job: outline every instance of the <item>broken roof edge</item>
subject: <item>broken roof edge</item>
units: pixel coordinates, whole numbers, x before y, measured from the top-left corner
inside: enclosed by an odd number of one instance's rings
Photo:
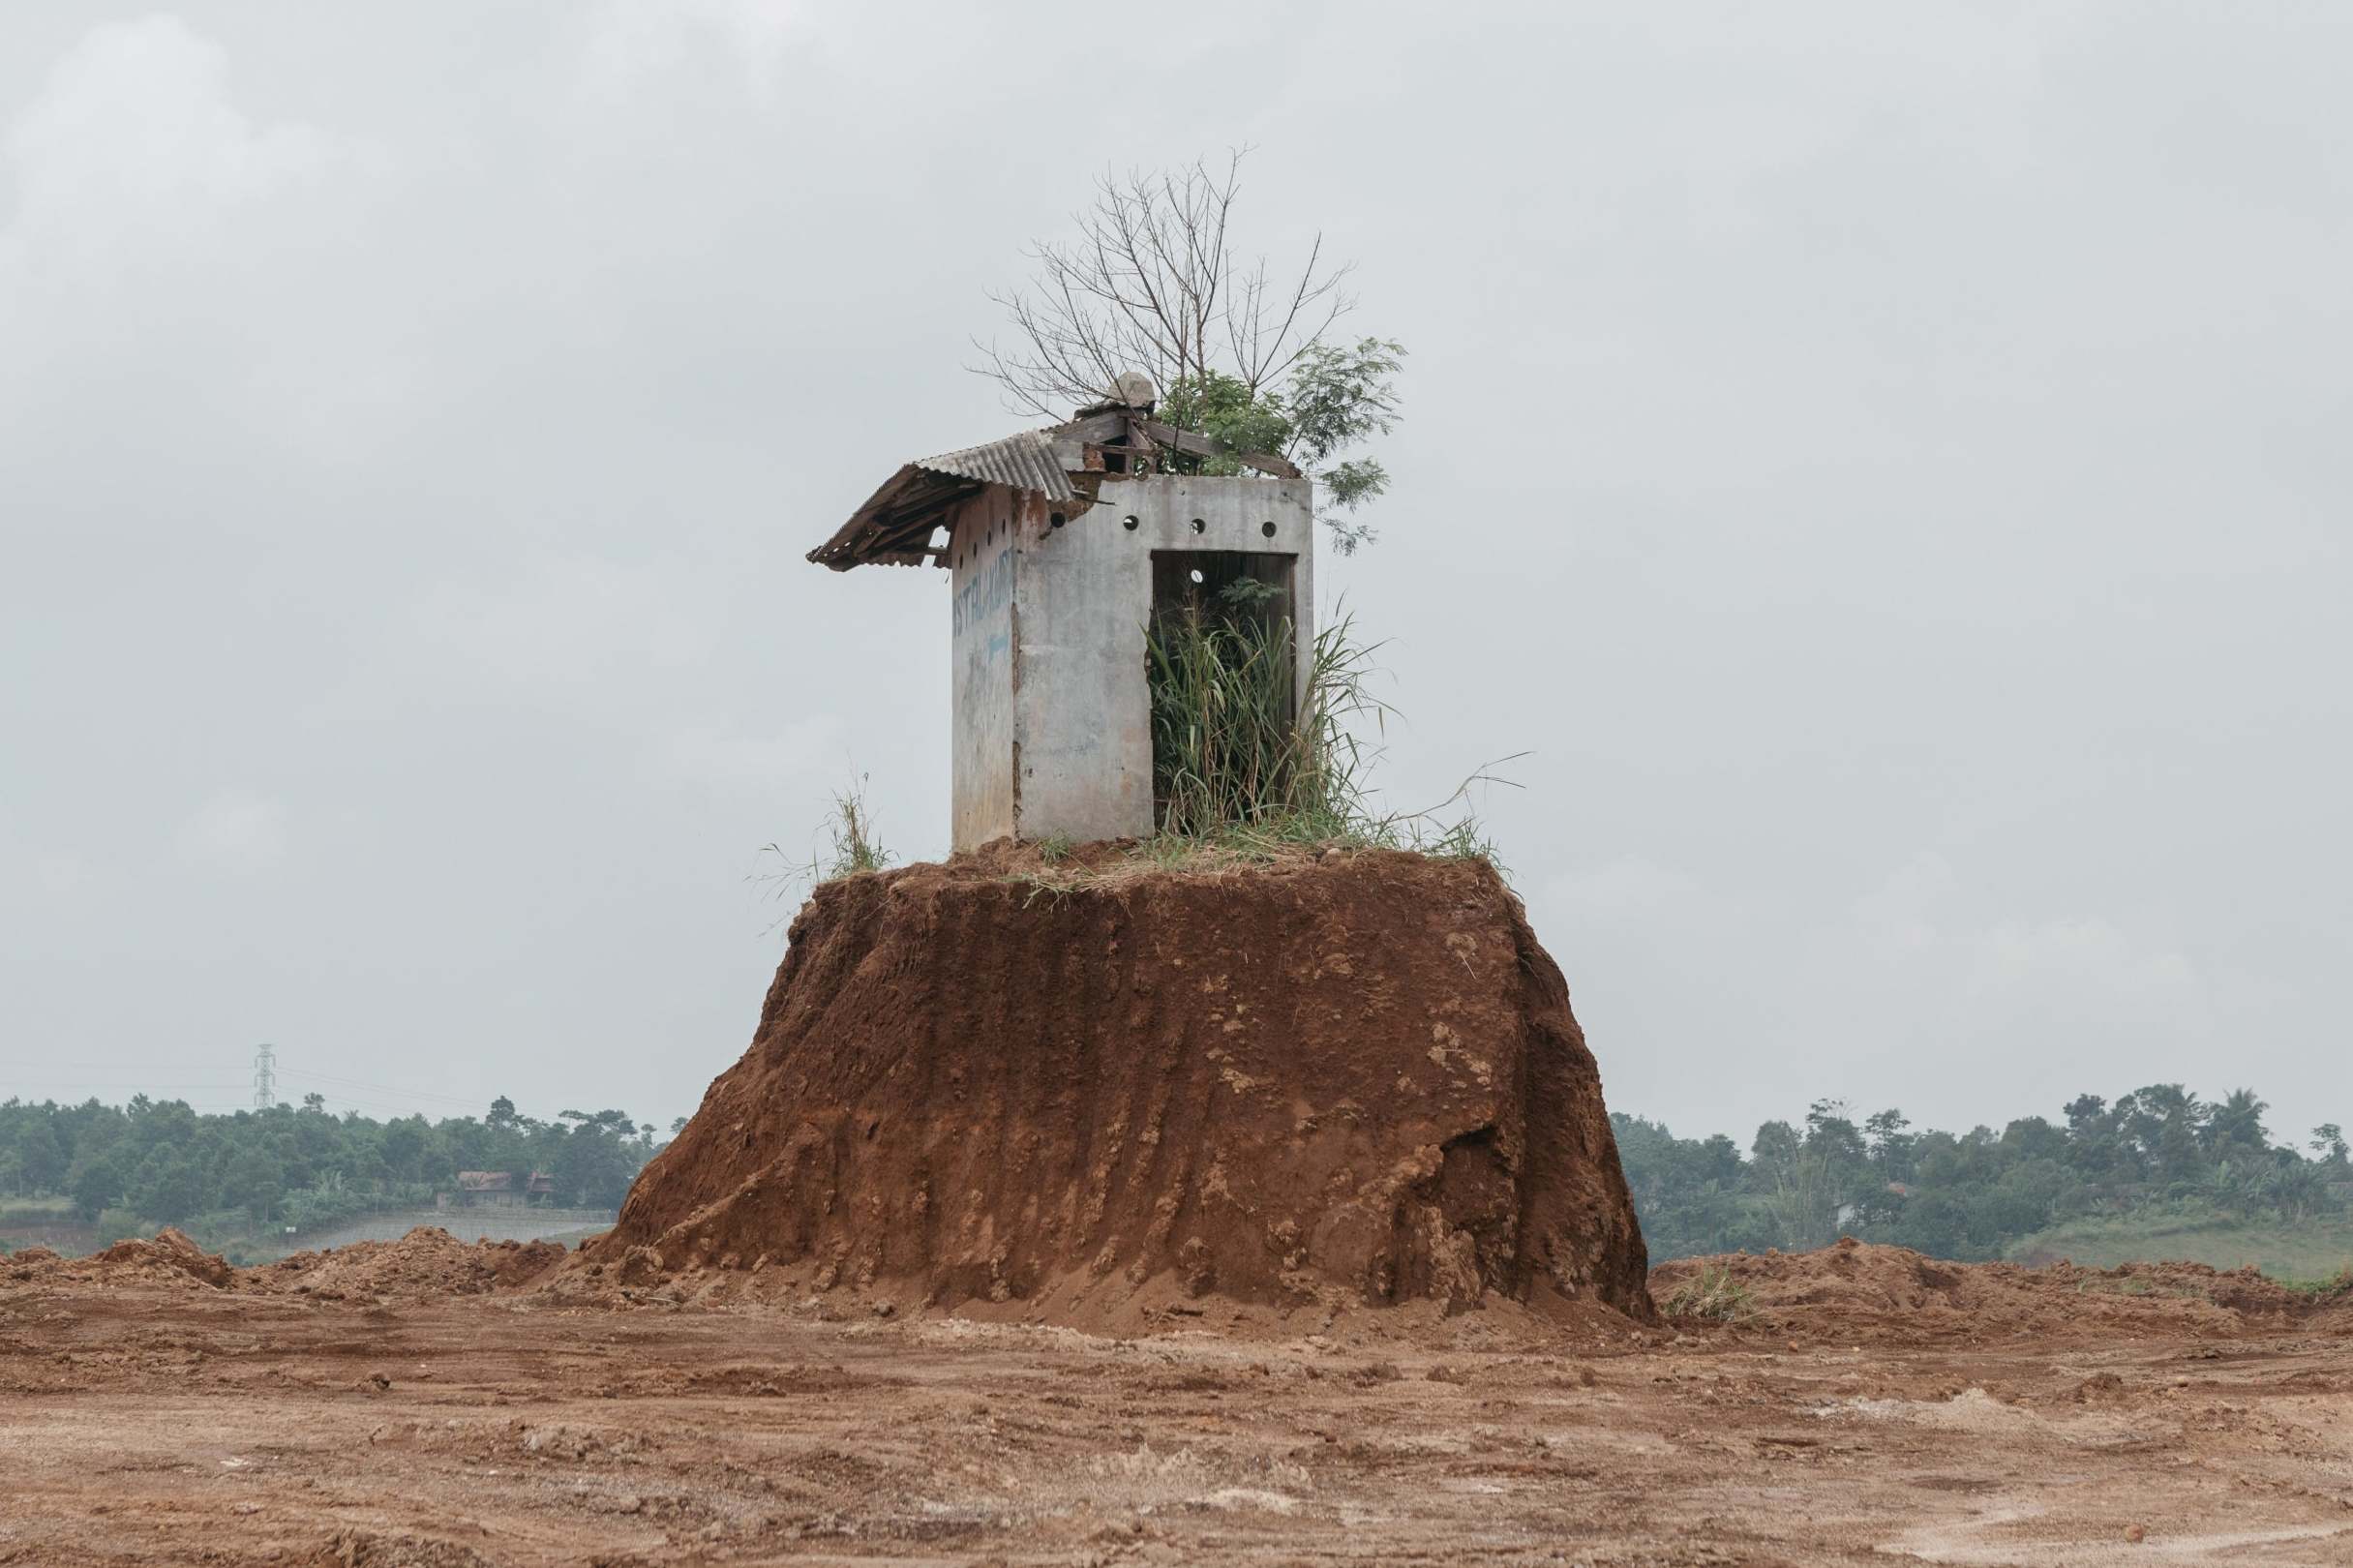
[[[993,442],[913,461],[914,467],[1036,492],[1050,500],[1068,500],[1076,496],[1064,464],[1070,460],[1084,461],[1073,444],[1069,460],[1057,451],[1053,432],[1024,431]]]
[[[1070,475],[1093,472],[1086,450],[1090,444],[1109,441],[1146,451],[1161,448],[1202,456],[1224,456],[1277,477],[1301,478],[1300,469],[1280,456],[1239,451],[1199,433],[1179,430],[1150,418],[1148,407],[1090,408],[1071,421],[905,463],[823,544],[807,553],[807,560],[841,572],[865,563],[918,565],[937,555],[928,539],[951,507],[987,485],[1002,485],[1064,503],[1082,498]]]
[[[1075,446],[1067,460],[1056,448],[1056,437],[1066,426],[1021,432],[995,441],[907,462],[880,486],[825,543],[807,554],[808,560],[842,572],[863,563],[920,564],[928,554],[927,537],[950,506],[985,485],[998,484],[1041,495],[1050,500],[1069,501],[1077,496],[1064,465],[1084,463]],[[954,481],[949,484],[925,483],[929,476]]]

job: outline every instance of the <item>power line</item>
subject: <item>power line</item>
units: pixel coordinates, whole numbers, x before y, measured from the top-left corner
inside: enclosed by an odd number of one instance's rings
[[[158,1063],[92,1063],[85,1066],[84,1070],[94,1072],[177,1071],[191,1069],[195,1064],[183,1059]],[[233,1072],[242,1077],[246,1070],[242,1069],[225,1069],[204,1070],[218,1070]]]
[[[434,1092],[413,1090],[304,1070],[287,1069],[285,1076],[394,1096],[402,1099],[438,1101],[472,1108],[481,1103],[477,1099]]]
[[[479,1115],[485,1101],[478,1098],[420,1090],[280,1065],[274,1045],[265,1043],[256,1048],[250,1078],[208,1078],[201,1068],[191,1073],[190,1063],[92,1065],[89,1076],[56,1079],[0,1079],[0,1098],[22,1090],[63,1090],[108,1094],[203,1093],[207,1101],[204,1110],[267,1110],[275,1107],[281,1080],[324,1087],[326,1097],[344,1104],[392,1115],[428,1114],[445,1105]],[[94,1077],[99,1073],[127,1074],[146,1071],[166,1071],[189,1074],[165,1083],[147,1082],[107,1084]],[[215,1095],[225,1098],[243,1083],[252,1085],[248,1103],[216,1107],[209,1102]]]
[[[439,1092],[411,1090],[405,1087],[354,1079],[342,1075],[302,1069],[288,1069],[289,1075],[386,1091],[420,1098],[452,1100],[467,1103],[473,1102],[468,1097],[454,1096]]]
[[[0,1074],[0,1096],[20,1089],[91,1089],[113,1094],[135,1093],[174,1088],[217,1089],[226,1092],[250,1092],[252,1080],[249,1072],[233,1078],[192,1076],[162,1079],[142,1078],[126,1082],[108,1082],[78,1076],[56,1078],[22,1078]]]

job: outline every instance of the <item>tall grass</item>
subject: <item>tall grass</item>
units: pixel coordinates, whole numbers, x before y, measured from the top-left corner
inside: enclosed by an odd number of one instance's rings
[[[1293,660],[1293,625],[1287,617],[1262,615],[1253,591],[1262,586],[1247,579],[1234,583],[1211,608],[1193,605],[1156,616],[1147,641],[1158,824],[1163,832],[1192,838],[1231,829],[1311,836],[1339,835],[1365,813],[1362,780],[1365,754],[1350,722],[1368,718],[1384,724],[1388,709],[1366,689],[1376,647],[1356,643],[1348,617],[1317,633],[1303,682]]]
[[[828,881],[861,872],[885,869],[894,858],[876,838],[874,820],[865,797],[866,779],[862,774],[855,783],[835,793],[826,826],[830,847],[830,857],[821,858],[818,880]]]
[[[1670,1319],[1697,1318],[1721,1322],[1739,1322],[1757,1314],[1752,1291],[1733,1278],[1727,1266],[1703,1266],[1696,1275],[1679,1285],[1662,1305],[1661,1312]]]
[[[810,888],[857,873],[886,869],[895,858],[877,838],[873,816],[866,799],[867,778],[862,773],[831,796],[832,804],[819,829],[824,843],[814,844],[807,859],[802,860],[773,842],[762,847],[761,856],[772,858],[762,863],[770,869],[755,870],[747,880],[768,890],[768,896],[789,906]]]
[[[1439,857],[1495,859],[1493,846],[1468,810],[1444,818],[1480,782],[1510,783],[1482,769],[1436,807],[1409,813],[1382,812],[1373,805],[1369,775],[1379,751],[1364,733],[1384,734],[1392,709],[1370,690],[1380,644],[1361,643],[1345,614],[1317,631],[1304,673],[1293,665],[1294,628],[1289,618],[1266,613],[1267,586],[1243,578],[1209,603],[1161,612],[1148,628],[1147,643],[1160,858],[1181,858],[1194,845],[1262,855],[1282,847],[1329,844],[1417,849]]]

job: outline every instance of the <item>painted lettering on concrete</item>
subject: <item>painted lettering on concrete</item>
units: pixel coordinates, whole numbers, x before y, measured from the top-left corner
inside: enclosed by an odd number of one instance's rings
[[[1012,596],[1013,563],[1010,542],[994,558],[977,570],[955,594],[952,609],[952,636],[960,641],[967,630],[993,618],[1009,605]],[[983,657],[993,658],[1003,651],[1009,641],[1002,633],[990,639]]]

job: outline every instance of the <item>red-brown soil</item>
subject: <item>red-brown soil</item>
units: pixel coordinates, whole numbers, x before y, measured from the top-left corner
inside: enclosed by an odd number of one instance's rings
[[[615,1230],[588,1249],[572,1281],[584,1292],[689,1281],[699,1299],[793,1299],[815,1291],[1084,1327],[1131,1327],[1192,1302],[1269,1309],[1417,1303],[1445,1312],[1497,1299],[1561,1317],[1598,1310],[1647,1318],[1644,1256],[1591,1056],[1570,1012],[1566,987],[1506,888],[1487,865],[1372,852],[1184,874],[1024,867],[1001,854],[826,884],[799,915],[750,1048],[632,1190]]]
[[[1507,894],[1483,869],[1370,856],[1205,879],[1146,875],[1041,890],[1004,858],[836,884],[804,912],[751,1049],[632,1196],[619,1230],[569,1258],[556,1245],[465,1244],[437,1229],[237,1270],[171,1231],[75,1260],[33,1251],[0,1261],[0,1565],[275,1564],[285,1568],[660,1568],[700,1563],[1082,1564],[2344,1563],[2353,1560],[2353,1291],[2314,1298],[2253,1276],[2174,1264],[2097,1270],[1949,1264],[1881,1247],[1674,1262],[1644,1277],[1593,1072],[1558,980]],[[1704,1279],[1734,1321],[1654,1314]]]
[[[2281,1285],[2252,1269],[2220,1271],[2196,1263],[2134,1263],[2103,1271],[2061,1262],[2040,1269],[2002,1263],[1956,1265],[1905,1250],[1846,1240],[1817,1251],[1674,1260],[1654,1271],[1652,1284],[1662,1302],[1704,1274],[1722,1274],[1745,1292],[1753,1328],[1802,1338],[1883,1338],[1918,1342],[2030,1340],[2046,1342],[2087,1333],[2241,1334],[2254,1328],[2325,1327],[2353,1307],[2353,1290],[2321,1297]]]
[[[536,1282],[566,1260],[566,1251],[558,1242],[461,1242],[444,1229],[419,1226],[395,1242],[361,1242],[330,1251],[299,1252],[266,1268],[243,1271],[244,1278],[260,1282],[260,1288],[311,1295],[326,1300],[436,1299],[448,1296],[479,1294]]]
[[[1304,1311],[1261,1333],[1202,1332],[1252,1309],[1208,1298],[1170,1331],[1131,1339],[911,1312],[885,1318],[841,1291],[782,1305],[679,1306],[691,1280],[590,1307],[549,1279],[454,1296],[525,1262],[522,1252],[424,1232],[280,1268],[180,1267],[168,1239],[79,1261],[16,1256],[0,1263],[0,1564],[395,1565],[399,1568],[662,1568],[692,1564],[1295,1564],[2347,1563],[2353,1548],[2353,1301],[2316,1301],[2240,1276],[2168,1266],[2098,1272],[1942,1264],[1878,1248],[1668,1265],[1651,1282],[1661,1302],[1701,1267],[1731,1268],[1754,1292],[1756,1315],[1736,1325],[1638,1324],[1598,1311],[1562,1326],[1502,1300],[1450,1315],[1383,1306]]]

